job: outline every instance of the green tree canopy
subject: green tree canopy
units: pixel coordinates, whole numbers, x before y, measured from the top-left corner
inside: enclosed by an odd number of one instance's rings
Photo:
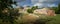
[[[60,2],[58,5],[58,12],[60,15]]]
[[[38,6],[33,6],[32,8],[33,10],[38,9]]]

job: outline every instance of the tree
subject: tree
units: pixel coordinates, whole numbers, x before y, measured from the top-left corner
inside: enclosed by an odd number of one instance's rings
[[[39,8],[37,7],[39,6],[33,6],[32,8],[27,10],[28,13],[33,13],[34,10]],[[29,6],[28,5],[28,7],[29,7]]]
[[[38,6],[33,6],[31,9],[36,10],[34,9],[38,9]]]
[[[60,2],[58,5],[58,14],[60,14]]]
[[[59,2],[58,7],[52,7],[53,11],[54,9],[56,14],[60,14],[60,4]]]
[[[33,13],[33,10],[32,9],[28,9],[27,12],[29,13]]]
[[[11,4],[13,4],[12,0],[0,0],[1,2],[0,1],[1,6],[0,4],[1,7],[0,8],[3,9],[7,8],[9,7],[7,6],[12,7]]]
[[[5,20],[6,22],[9,21],[11,23],[9,24],[14,24],[14,19],[13,12],[15,15],[14,10],[11,5],[11,4],[15,4],[16,6],[16,1],[13,2],[12,0],[0,0],[0,19],[2,19],[4,23]],[[9,10],[8,11],[7,13],[3,13],[1,12],[5,9]],[[11,7],[13,9],[8,8]],[[16,10],[15,12],[17,12]]]
[[[11,15],[10,17],[10,13],[9,10],[8,10],[10,6],[12,8],[11,4],[15,4],[17,2],[12,2],[12,0],[0,0],[0,19],[2,19],[4,23],[5,20],[5,22],[8,21],[12,24],[13,24],[13,19]],[[7,9],[8,11],[9,12],[5,13],[1,12]],[[8,13],[9,13],[9,14],[8,15]]]
[[[58,11],[58,7],[52,7],[52,8],[55,12],[57,15]]]

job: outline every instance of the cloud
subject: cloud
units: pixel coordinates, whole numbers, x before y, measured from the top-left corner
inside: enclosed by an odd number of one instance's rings
[[[42,7],[44,5],[41,3],[37,3],[32,6],[38,6]]]
[[[32,6],[34,6],[45,7],[57,7],[57,5],[53,3],[54,4],[44,3],[37,3]]]
[[[36,5],[42,7],[50,7],[57,6],[55,3],[59,2],[59,0],[31,0],[32,4],[34,4],[35,7]]]
[[[54,3],[56,3],[60,2],[60,0],[31,0],[31,2],[32,5],[34,6],[38,5],[36,6],[44,7],[48,7],[51,6],[49,7],[54,6],[58,6]],[[29,1],[30,1],[30,0],[27,1],[28,0],[22,1],[24,0],[15,0],[17,1],[17,5],[21,6],[19,5],[23,6],[21,5],[25,6],[23,5],[29,5],[30,3]],[[23,2],[20,2],[21,1]]]
[[[52,4],[48,4],[49,7],[57,7],[59,5]]]
[[[58,2],[60,0],[31,0],[32,3],[51,3]]]

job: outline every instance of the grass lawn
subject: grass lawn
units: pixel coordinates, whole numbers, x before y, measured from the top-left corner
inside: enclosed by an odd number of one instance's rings
[[[49,22],[47,23],[50,24],[60,24],[60,14],[56,14],[58,15],[52,18],[56,19]]]

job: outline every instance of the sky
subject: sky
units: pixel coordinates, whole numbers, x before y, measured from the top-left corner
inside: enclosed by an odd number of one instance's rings
[[[16,0],[18,6],[34,6],[45,7],[56,7],[60,1],[60,0]],[[14,6],[14,5],[13,4],[13,6]]]

